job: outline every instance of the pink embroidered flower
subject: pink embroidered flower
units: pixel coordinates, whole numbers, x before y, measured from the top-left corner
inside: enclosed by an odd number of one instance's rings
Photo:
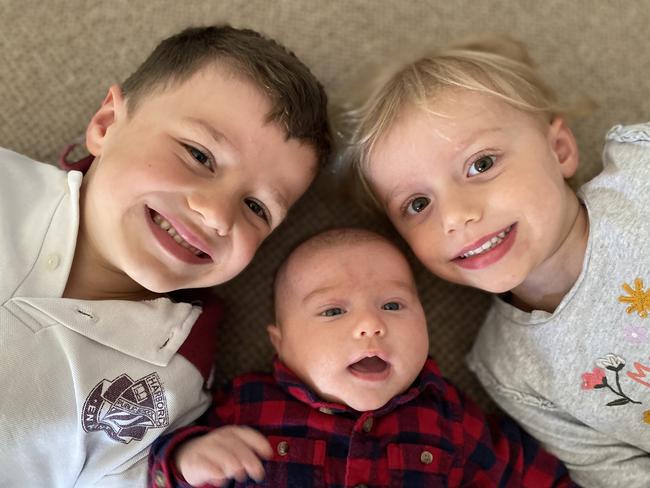
[[[628,326],[624,328],[625,336],[627,341],[634,344],[641,344],[645,342],[647,336],[647,332],[644,327],[636,326]]]
[[[582,386],[583,389],[593,389],[602,384],[606,376],[605,371],[600,368],[595,367],[592,372],[583,373],[582,377],[583,381]]]

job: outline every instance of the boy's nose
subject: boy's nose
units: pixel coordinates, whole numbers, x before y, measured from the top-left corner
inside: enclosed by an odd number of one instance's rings
[[[232,204],[232,198],[223,194],[206,196],[200,193],[196,193],[187,200],[192,209],[199,214],[203,224],[208,227],[215,230],[219,236],[226,236],[231,232],[234,224],[236,211],[235,205]]]
[[[438,201],[438,210],[440,213],[443,229],[445,234],[449,234],[456,231],[461,230],[471,223],[480,220],[481,214],[480,206],[471,195],[466,192],[452,191],[447,194],[445,198]]]

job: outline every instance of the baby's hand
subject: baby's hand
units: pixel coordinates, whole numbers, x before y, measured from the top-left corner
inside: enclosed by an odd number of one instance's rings
[[[269,459],[272,455],[272,448],[267,439],[259,432],[249,427],[232,425],[216,429],[205,435],[193,439],[180,446],[176,452],[174,457],[176,465],[187,482],[195,487],[208,483],[217,486],[221,486],[229,479],[233,478],[239,482],[243,482],[249,477],[258,482],[262,481],[264,477],[264,469],[260,458]]]

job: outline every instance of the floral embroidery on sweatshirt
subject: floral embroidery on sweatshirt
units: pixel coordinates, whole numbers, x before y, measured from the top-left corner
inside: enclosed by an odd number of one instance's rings
[[[597,367],[591,371],[582,374],[582,389],[606,389],[615,394],[618,398],[610,401],[605,405],[609,406],[621,406],[629,403],[640,404],[641,402],[633,400],[624,393],[621,386],[619,373],[625,367],[626,363],[622,357],[614,354],[608,354],[603,358],[599,358],[596,362]],[[614,372],[613,383],[608,379],[607,372]]]
[[[636,278],[634,281],[634,288],[627,283],[622,284],[622,288],[628,294],[619,296],[618,299],[621,303],[629,304],[626,311],[629,315],[635,312],[642,318],[647,318],[650,311],[650,289],[644,289],[644,281],[640,278]]]

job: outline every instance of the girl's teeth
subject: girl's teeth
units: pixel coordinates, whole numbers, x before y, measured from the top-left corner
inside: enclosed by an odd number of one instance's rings
[[[462,259],[477,255],[485,252],[486,251],[499,245],[506,236],[507,236],[511,229],[510,225],[509,227],[495,236],[488,240],[483,244],[477,248],[469,251],[466,253],[460,256]]]

